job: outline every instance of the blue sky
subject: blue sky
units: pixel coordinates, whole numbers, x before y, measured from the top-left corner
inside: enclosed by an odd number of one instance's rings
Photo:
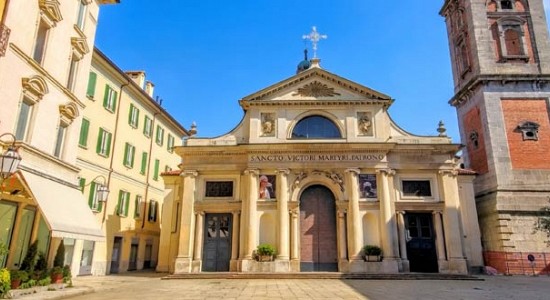
[[[301,1],[279,0],[246,0],[232,1],[212,0],[160,1],[122,0],[120,5],[102,5],[95,45],[108,56],[123,70],[145,70],[148,78],[156,85],[154,94],[163,99],[163,107],[187,129],[196,120],[199,137],[210,137],[223,134],[234,128],[242,119],[243,113],[238,100],[263,88],[294,75],[297,65],[303,57],[304,42],[301,38],[315,25],[320,33],[328,35],[328,39],[320,42],[318,56],[324,69],[388,95],[396,100],[390,110],[391,117],[405,130],[420,135],[436,135],[437,122],[443,120],[453,141],[460,142],[455,110],[447,103],[453,94],[453,85],[444,19],[438,13],[444,1],[421,1],[421,5],[400,5],[393,1],[335,0]]]

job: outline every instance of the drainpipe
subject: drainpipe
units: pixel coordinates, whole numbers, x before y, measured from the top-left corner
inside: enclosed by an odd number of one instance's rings
[[[111,155],[109,169],[106,186],[109,188],[112,175],[113,171],[114,157],[114,151],[117,139],[119,120],[121,108],[121,104],[122,94],[123,88],[130,84],[130,79],[128,79],[127,83],[122,84],[119,89],[118,103],[116,111],[115,127],[112,139],[111,151]],[[107,198],[104,204],[104,208],[101,226],[102,230],[106,219],[106,216],[108,200]]]
[[[148,194],[148,192],[150,185],[149,180],[150,170],[150,166],[153,154],[152,151],[153,144],[153,140],[156,139],[155,130],[154,130],[156,118],[159,113],[160,115],[160,112],[156,112],[153,114],[153,118],[151,128],[152,131],[151,136],[149,148],[149,152],[147,166],[146,176],[146,180],[144,196],[143,215],[142,219],[141,230],[143,231],[145,225],[146,219],[146,206]],[[157,214],[158,212],[158,206],[157,209]]]

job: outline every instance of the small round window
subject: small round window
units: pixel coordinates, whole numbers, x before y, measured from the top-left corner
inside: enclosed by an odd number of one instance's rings
[[[332,121],[325,117],[316,115],[314,116],[309,116],[299,121],[294,128],[292,134],[292,138],[299,139],[330,139],[341,138],[341,134],[339,129]]]

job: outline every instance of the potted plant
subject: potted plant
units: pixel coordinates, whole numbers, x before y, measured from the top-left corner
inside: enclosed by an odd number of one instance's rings
[[[9,269],[3,268],[1,269],[0,270],[0,299],[1,299],[7,295],[7,294],[11,288],[11,284],[10,273]]]
[[[363,248],[363,250],[365,261],[381,261],[381,256],[382,252],[381,248],[375,245],[365,245]]]
[[[258,246],[257,245],[256,254],[257,252],[258,261],[263,262],[268,261],[272,261],[275,253],[275,249],[272,245],[268,244],[262,244]]]
[[[53,283],[62,283],[63,281],[63,268],[58,266],[54,266],[50,271],[50,275],[51,281]]]
[[[12,270],[10,271],[11,285],[11,289],[18,289],[22,282],[24,282],[28,280],[28,273],[22,270]]]

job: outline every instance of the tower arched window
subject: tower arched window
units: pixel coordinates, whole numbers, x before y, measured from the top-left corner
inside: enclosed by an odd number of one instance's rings
[[[524,25],[526,21],[521,18],[515,17],[508,17],[497,20],[499,36],[500,61],[505,62],[509,60],[522,60],[527,62],[530,59],[527,51],[527,41],[525,38]]]
[[[302,119],[297,123],[292,132],[292,138],[297,139],[331,139],[342,138],[341,133],[339,129],[334,122],[326,117],[317,115],[312,115],[314,116],[309,116]]]
[[[520,29],[519,26],[510,26],[504,33],[504,38],[507,55],[515,56],[524,55],[523,50],[521,39]]]

